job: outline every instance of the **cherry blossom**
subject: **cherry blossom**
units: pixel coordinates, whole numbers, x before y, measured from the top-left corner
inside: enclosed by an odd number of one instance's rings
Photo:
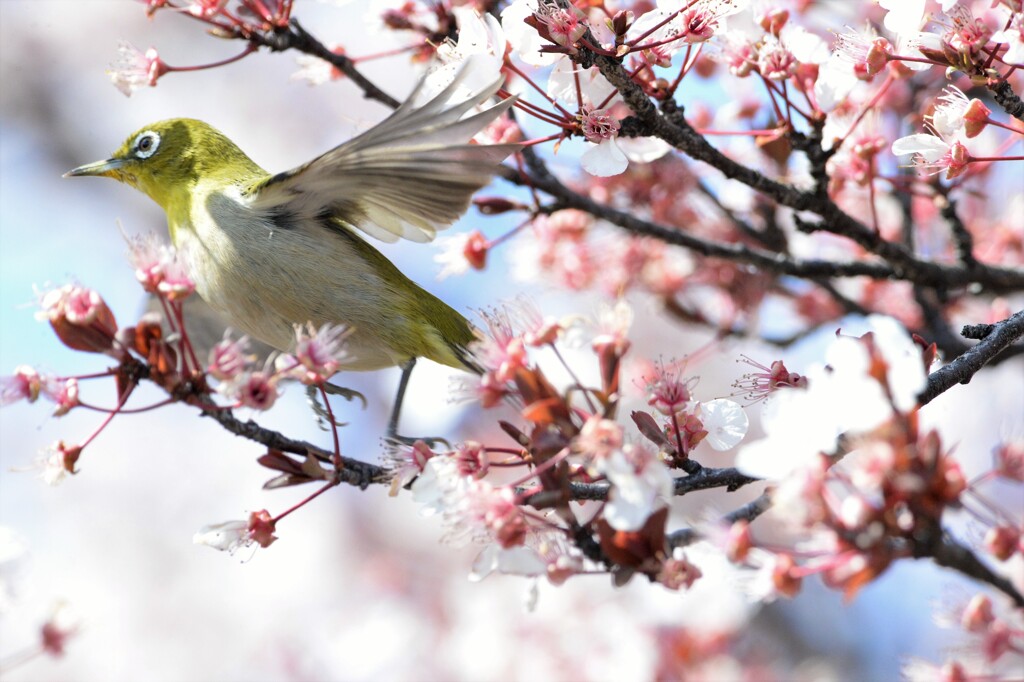
[[[897,156],[913,155],[913,166],[931,175],[945,171],[946,180],[954,179],[963,173],[971,159],[970,153],[962,143],[956,140],[949,141],[937,135],[923,134],[918,133],[897,139],[892,145],[892,152]]]
[[[12,375],[0,377],[0,406],[6,406],[22,400],[32,403],[37,400],[42,390],[45,380],[35,369],[27,365],[18,365]]]
[[[469,269],[481,270],[485,269],[489,245],[488,241],[477,229],[470,232],[456,235],[439,237],[436,241],[439,253],[434,256],[434,261],[443,266],[436,278],[442,280],[452,276],[465,274]]]
[[[249,353],[249,339],[246,335],[238,339],[231,339],[231,330],[226,330],[221,340],[210,349],[207,370],[213,377],[221,381],[230,381],[234,379],[242,372],[249,368],[255,357]]]
[[[295,331],[296,339],[293,353],[295,359],[305,370],[299,380],[306,385],[320,385],[340,370],[345,362],[351,360],[345,341],[351,331],[346,325],[323,324],[318,330],[310,324],[303,327],[296,324]]]
[[[716,399],[701,403],[700,410],[702,423],[707,432],[706,442],[714,449],[720,451],[728,450],[739,444],[745,436],[749,425],[749,419],[743,408],[735,402],[727,399]]]
[[[130,96],[139,88],[145,86],[155,86],[158,80],[167,70],[167,66],[160,58],[155,48],[150,48],[144,53],[126,41],[122,41],[118,48],[118,58],[111,66],[107,74],[116,88],[126,96]]]
[[[1018,7],[1007,28],[994,32],[991,37],[992,41],[1005,44],[1008,46],[1002,57],[1007,63],[1020,65],[1024,64],[1024,15]]]
[[[672,495],[672,478],[666,466],[649,450],[644,446],[628,444],[602,461],[598,470],[606,476],[612,485],[604,515],[608,523],[617,530],[634,531],[640,529],[655,510]]]
[[[869,431],[893,415],[889,395],[896,409],[905,412],[913,407],[926,379],[925,371],[920,352],[899,324],[885,316],[871,316],[868,321],[872,331],[872,348],[864,340],[840,336],[825,351],[826,364],[815,366],[807,372],[807,390],[781,391],[765,404],[761,419],[767,438],[744,445],[737,458],[736,467],[751,475],[779,480],[816,461],[819,454],[833,452],[839,434]],[[870,374],[874,362],[872,349],[879,353],[886,369],[882,384]]]
[[[482,15],[468,5],[452,8],[459,30],[457,44],[445,43],[437,49],[437,57],[441,64],[430,72],[424,83],[422,97],[429,97],[441,91],[459,74],[461,79],[459,88],[452,94],[454,98],[464,98],[488,85],[498,78],[502,68],[506,45],[506,38],[500,22],[490,14]]]

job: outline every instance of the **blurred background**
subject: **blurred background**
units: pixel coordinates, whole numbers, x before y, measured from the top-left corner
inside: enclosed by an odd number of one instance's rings
[[[926,564],[901,563],[847,605],[812,579],[797,600],[754,609],[723,569],[682,595],[638,581],[613,590],[607,576],[580,577],[559,588],[496,574],[477,584],[466,579],[476,549],[456,550],[440,543],[440,523],[421,516],[407,493],[389,499],[386,489],[338,488],[282,522],[273,548],[230,556],[190,543],[199,527],[265,508],[277,514],[313,490],[260,490],[270,473],[254,463],[262,451],[180,406],[116,419],[79,461],[81,473],[55,488],[41,482],[33,461],[53,440],[81,441],[101,420],[83,409],[57,421],[42,404],[6,407],[0,418],[0,660],[38,641],[38,629],[57,603],[66,603],[82,624],[63,657],[37,659],[3,675],[9,680],[374,680],[651,679],[670,657],[703,656],[699,679],[738,679],[741,659],[780,679],[886,680],[896,678],[902,656],[938,659],[951,640],[931,622],[934,603],[966,601],[971,586]],[[149,21],[141,4],[124,0],[1,0],[0,5],[0,374],[25,363],[61,375],[101,371],[105,359],[67,351],[35,316],[35,290],[72,281],[101,291],[122,324],[131,324],[144,307],[117,223],[129,234],[166,231],[162,212],[143,195],[108,180],[61,178],[73,166],[106,157],[128,134],[151,120],[181,116],[200,118],[218,127],[268,171],[290,169],[366,128],[386,113],[343,80],[314,88],[290,77],[298,69],[293,55],[261,53],[224,68],[170,76],[126,99],[103,75],[121,40],[156,48],[174,66],[212,62],[235,54],[242,45],[208,37],[200,24],[164,11]],[[992,445],[1012,429],[1012,406],[1022,404],[1021,383],[986,375],[930,406],[928,419],[943,424],[946,439],[961,442],[968,475],[982,469]],[[491,305],[522,288],[542,303],[543,313],[593,312],[597,299],[517,285],[500,257],[486,272],[437,281],[436,247],[411,245],[383,248],[409,275],[463,312]],[[418,366],[406,404],[404,431],[490,439],[472,410],[447,403],[448,370]],[[374,29],[377,3],[332,4],[300,1],[294,14],[325,43],[343,43],[351,56],[379,52],[394,44],[391,36]],[[386,371],[344,378],[370,398],[370,409],[339,403],[344,454],[377,462],[380,436],[398,373]],[[653,302],[637,299],[636,357],[683,357],[708,340],[665,323]],[[300,391],[291,388],[277,408],[256,418],[269,427],[325,444]],[[700,366],[702,398],[729,395],[740,351],[774,359],[768,350],[735,345]],[[726,512],[761,492],[753,488],[733,496],[691,496],[676,505],[673,528],[711,507]],[[399,97],[417,78],[405,57],[367,63],[365,71]],[[494,237],[507,226],[472,212],[453,231],[479,229]],[[953,418],[979,397],[1002,408],[969,420]],[[89,402],[113,405],[113,387],[98,383],[83,390]],[[707,463],[726,466],[730,457],[715,453]],[[535,610],[525,608],[533,588],[538,591]]]

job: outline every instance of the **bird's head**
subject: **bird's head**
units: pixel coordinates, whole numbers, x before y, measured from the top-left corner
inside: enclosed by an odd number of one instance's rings
[[[146,126],[131,134],[110,158],[81,166],[68,172],[65,176],[98,176],[109,177],[133,186],[149,196],[168,212],[180,201],[187,198],[200,181],[209,181],[230,183],[242,181],[264,172],[253,162],[226,136],[202,121],[178,118],[161,121]]]

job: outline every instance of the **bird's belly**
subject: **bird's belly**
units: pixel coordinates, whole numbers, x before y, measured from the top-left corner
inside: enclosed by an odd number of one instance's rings
[[[388,317],[379,308],[372,273],[350,272],[360,263],[345,263],[343,269],[324,267],[325,262],[338,261],[343,254],[331,254],[333,258],[325,259],[324,245],[315,253],[301,240],[280,230],[275,231],[261,230],[263,243],[256,234],[250,239],[232,239],[218,230],[199,237],[194,233],[183,234],[178,247],[184,251],[198,293],[232,328],[286,353],[294,347],[297,325],[343,324],[353,329],[346,342],[349,357],[342,362],[343,369],[360,371],[380,369],[403,363],[410,357],[395,351],[382,334],[388,335]],[[334,272],[334,278],[324,272]]]

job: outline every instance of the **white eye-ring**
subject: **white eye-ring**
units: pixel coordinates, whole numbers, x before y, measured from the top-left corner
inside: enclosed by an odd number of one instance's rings
[[[161,139],[159,134],[153,131],[144,131],[138,135],[133,143],[134,154],[137,158],[144,159],[148,158],[157,151]]]

